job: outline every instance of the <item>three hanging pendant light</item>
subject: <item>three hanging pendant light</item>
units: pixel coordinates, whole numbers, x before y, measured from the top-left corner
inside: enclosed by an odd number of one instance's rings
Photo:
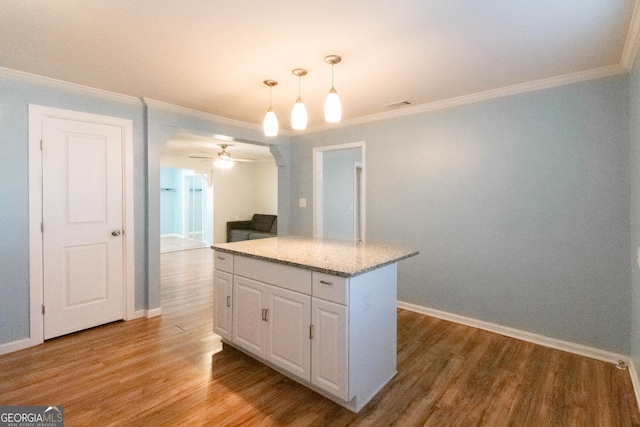
[[[325,120],[330,123],[335,123],[341,121],[342,109],[340,100],[334,86],[334,65],[341,61],[341,57],[337,55],[328,55],[324,60],[332,66],[332,84],[324,106]],[[301,98],[301,78],[308,74],[307,70],[300,68],[292,69],[292,72],[298,79],[298,97],[291,112],[291,124],[293,129],[298,130],[302,130],[306,129],[308,118],[307,110]],[[270,87],[270,98],[269,107],[265,116],[263,124],[264,132],[265,136],[276,136],[278,133],[278,122],[271,105],[272,101],[271,95],[273,86],[277,85],[277,82],[273,80],[266,80],[262,83]]]

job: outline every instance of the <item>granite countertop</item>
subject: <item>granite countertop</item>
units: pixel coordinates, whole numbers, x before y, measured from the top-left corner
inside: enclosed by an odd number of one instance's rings
[[[343,277],[352,277],[413,256],[418,255],[419,251],[413,251],[402,247],[321,239],[287,236],[228,243],[216,244],[212,246],[213,249],[225,252],[284,264]]]

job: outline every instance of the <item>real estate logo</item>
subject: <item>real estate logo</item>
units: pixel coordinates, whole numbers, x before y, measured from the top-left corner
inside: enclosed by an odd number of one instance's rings
[[[0,427],[64,427],[64,406],[0,406]]]

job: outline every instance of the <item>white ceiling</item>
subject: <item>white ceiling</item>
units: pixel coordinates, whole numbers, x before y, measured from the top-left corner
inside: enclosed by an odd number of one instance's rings
[[[187,168],[197,170],[210,170],[218,153],[222,152],[222,145],[226,145],[226,151],[233,161],[240,163],[246,163],[269,162],[275,165],[274,158],[269,147],[252,141],[243,141],[224,135],[199,135],[191,133],[179,133],[166,143],[163,148],[161,163],[163,167],[170,167]]]
[[[390,111],[383,105],[407,99],[415,106],[566,75],[621,66],[632,48],[635,57],[636,40],[631,29],[635,0],[321,0],[191,0],[187,1],[151,0],[1,0],[0,5],[0,67],[36,74],[131,96],[144,97],[253,124],[261,124],[269,102],[269,90],[261,81],[272,78],[280,83],[273,89],[273,105],[282,129],[290,129],[290,111],[297,97],[298,80],[290,71],[301,66],[310,72],[301,80],[302,97],[310,113],[309,127],[323,125],[322,106],[331,84],[331,68],[323,59],[327,54],[340,54],[344,60],[335,67],[335,86],[343,102],[344,120],[355,119]]]

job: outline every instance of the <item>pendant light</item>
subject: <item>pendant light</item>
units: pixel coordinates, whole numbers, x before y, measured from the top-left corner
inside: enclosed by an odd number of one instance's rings
[[[269,87],[270,93],[270,100],[269,107],[265,116],[263,123],[263,127],[265,136],[277,136],[279,127],[277,118],[272,108],[272,87],[278,84],[277,81],[271,80],[265,80],[263,83]]]
[[[291,116],[291,120],[292,128],[298,130],[302,130],[306,129],[307,123],[307,111],[305,106],[300,96],[301,77],[307,75],[307,70],[299,68],[292,70],[292,73],[299,78],[299,95],[293,108]]]
[[[337,55],[330,55],[325,57],[325,61],[332,65],[332,85],[328,95],[325,102],[324,111],[326,121],[332,123],[340,122],[342,113],[342,108],[340,100],[338,96],[337,92],[334,87],[334,65],[341,61],[341,57]]]

